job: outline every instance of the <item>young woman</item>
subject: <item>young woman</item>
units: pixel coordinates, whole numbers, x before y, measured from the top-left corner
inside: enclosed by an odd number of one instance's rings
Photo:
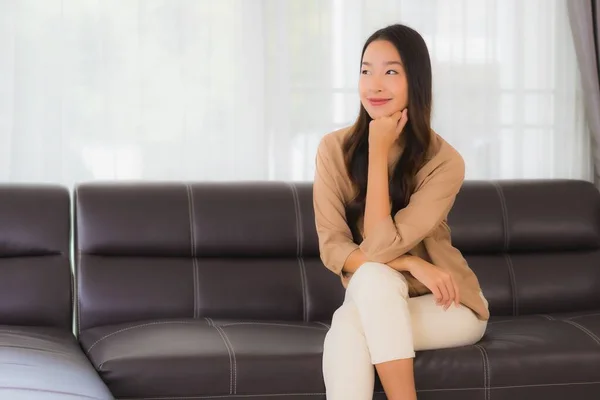
[[[358,119],[352,127],[326,134],[318,146],[314,187],[314,206],[321,258],[325,266],[340,276],[346,291],[344,303],[335,313],[324,344],[323,371],[328,400],[372,400],[375,368],[389,400],[416,400],[413,366],[414,351],[474,344],[483,337],[489,317],[488,304],[481,291],[478,280],[459,251],[452,246],[447,216],[464,179],[465,166],[461,155],[431,129],[432,88],[431,65],[426,43],[417,32],[403,25],[392,25],[374,33],[363,46],[359,84],[361,105]]]

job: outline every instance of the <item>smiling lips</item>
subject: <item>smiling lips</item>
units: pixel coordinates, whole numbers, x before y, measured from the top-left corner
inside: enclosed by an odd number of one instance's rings
[[[380,106],[384,105],[390,101],[392,99],[380,98],[368,98],[369,103],[373,106]]]

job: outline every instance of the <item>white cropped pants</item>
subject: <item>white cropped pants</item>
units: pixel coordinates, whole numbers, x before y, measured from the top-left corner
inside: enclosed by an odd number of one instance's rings
[[[328,400],[361,400],[372,399],[374,387],[374,364],[400,359],[413,358],[416,350],[424,350],[454,347],[473,344],[479,341],[485,333],[487,322],[479,320],[470,309],[462,305],[457,306],[453,305],[446,311],[435,303],[435,297],[431,294],[409,298],[407,282],[403,275],[384,264],[369,262],[362,265],[353,275],[347,288],[344,302],[336,311],[333,316],[331,327],[325,338],[323,360],[323,372]]]

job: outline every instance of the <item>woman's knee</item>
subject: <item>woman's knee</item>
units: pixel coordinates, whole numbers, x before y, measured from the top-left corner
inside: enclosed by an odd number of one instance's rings
[[[362,327],[359,315],[355,305],[351,302],[346,302],[334,312],[331,325],[327,335],[336,335],[351,332],[362,334]]]
[[[403,296],[408,296],[408,285],[404,275],[385,264],[374,262],[366,262],[359,267],[353,274],[348,285],[348,291],[353,295],[358,295],[361,293],[368,293],[369,295],[399,293]]]
[[[324,348],[324,353],[336,353],[339,351],[345,351],[356,346],[364,346],[365,336],[358,313],[355,306],[350,303],[344,303],[341,307],[336,310],[333,316],[331,326],[325,337]]]

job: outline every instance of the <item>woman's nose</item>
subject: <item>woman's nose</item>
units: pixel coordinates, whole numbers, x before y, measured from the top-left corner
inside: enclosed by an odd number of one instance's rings
[[[370,90],[375,93],[381,92],[382,90],[382,86],[381,79],[377,77],[373,76],[371,81]]]

